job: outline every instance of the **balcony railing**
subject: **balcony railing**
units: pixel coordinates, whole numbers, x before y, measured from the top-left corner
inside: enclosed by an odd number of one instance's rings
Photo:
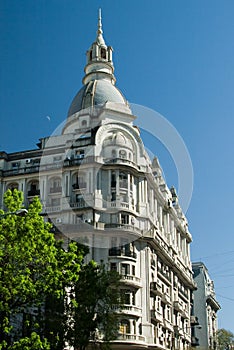
[[[78,182],[80,183],[76,183],[72,185],[73,189],[75,190],[82,189],[86,189],[87,185],[87,183],[85,182]]]
[[[140,335],[131,334],[127,333],[119,333],[117,337],[117,341],[121,340],[122,341],[139,342],[145,342],[145,337]]]
[[[122,275],[121,277],[121,281],[122,280],[125,282],[130,282],[132,284],[137,284],[137,285],[141,284],[141,279],[133,275]]]
[[[112,308],[112,310],[115,310],[116,312],[123,313],[128,313],[128,314],[130,313],[140,315],[142,312],[142,308],[134,305],[126,304],[122,304],[121,306],[117,305],[113,305]]]
[[[126,164],[132,166],[136,168],[137,166],[135,162],[134,164],[134,162],[127,159],[121,158],[107,158],[103,160],[105,161],[104,162],[107,164]]]
[[[126,250],[119,248],[113,248],[109,249],[109,256],[122,256],[131,257],[135,259],[137,258],[137,254],[134,252],[127,250]]]
[[[44,210],[44,212],[49,213],[56,212],[60,212],[61,210],[61,206],[59,205],[57,206],[46,206]]]
[[[50,189],[50,193],[61,193],[62,191],[62,187],[60,186],[56,187],[51,187]]]
[[[83,199],[81,200],[80,200],[76,202],[71,202],[70,204],[71,208],[80,208],[89,207],[90,205]]]
[[[150,288],[151,292],[156,293],[154,294],[162,296],[163,292],[162,291],[162,286],[161,286],[156,282],[151,282],[150,284]]]
[[[106,224],[105,227],[107,229],[111,229],[115,230],[117,229],[130,231],[135,232],[139,234],[141,234],[141,230],[135,226],[128,224],[119,224],[115,223],[117,224]]]
[[[163,322],[163,314],[158,311],[154,309],[152,310],[151,311],[151,319],[152,319],[156,321]]]
[[[28,194],[29,198],[31,196],[39,196],[40,194],[40,190],[39,189],[37,190],[30,190],[29,189]]]

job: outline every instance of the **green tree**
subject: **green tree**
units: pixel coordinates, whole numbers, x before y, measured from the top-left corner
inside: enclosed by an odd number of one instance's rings
[[[34,198],[33,203],[29,206],[27,215],[23,216],[16,215],[16,211],[23,209],[23,194],[16,190],[12,191],[8,190],[4,196],[4,203],[7,208],[6,212],[0,211],[0,349],[49,349],[49,344],[44,339],[42,319],[45,317],[41,316],[45,307],[45,302],[51,299],[63,302],[67,295],[66,290],[73,287],[77,281],[79,276],[81,262],[83,258],[83,252],[77,244],[71,243],[66,251],[62,248],[62,243],[55,240],[54,235],[50,233],[51,227],[50,223],[45,223],[43,218],[40,214],[42,207],[38,197]],[[50,338],[55,342],[59,339],[59,329],[50,332]]]
[[[223,350],[233,349],[232,348],[233,345],[234,347],[234,334],[231,332],[227,330],[223,329],[219,329],[217,332],[218,345],[218,349]]]
[[[93,260],[81,268],[79,279],[76,284],[75,291],[75,302],[71,311],[70,320],[70,345],[73,345],[76,349],[85,350],[90,341],[96,342],[101,340],[100,346],[104,349],[108,349],[109,347],[110,341],[115,339],[118,333],[119,321],[119,317],[116,309],[121,310],[119,289],[120,283],[120,275],[115,271],[107,271],[104,265],[105,264],[97,265]]]

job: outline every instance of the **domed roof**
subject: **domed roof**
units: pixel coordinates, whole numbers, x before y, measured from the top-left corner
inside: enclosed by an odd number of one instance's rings
[[[90,107],[101,106],[108,102],[120,103],[126,105],[127,105],[127,101],[120,91],[119,91],[117,87],[112,84],[111,81],[101,79],[99,80],[92,80],[82,87],[76,95],[73,100],[70,106],[68,113],[68,117],[86,108]]]

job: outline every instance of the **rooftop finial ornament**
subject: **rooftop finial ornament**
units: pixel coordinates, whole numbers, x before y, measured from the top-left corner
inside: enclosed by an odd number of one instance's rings
[[[102,28],[102,21],[101,12],[101,8],[99,8],[98,24],[98,29],[97,34],[102,34],[103,33]]]
[[[103,46],[106,46],[105,43],[104,39],[102,35],[103,34],[102,25],[101,9],[101,8],[99,9],[98,24],[97,37],[96,42],[99,44]]]

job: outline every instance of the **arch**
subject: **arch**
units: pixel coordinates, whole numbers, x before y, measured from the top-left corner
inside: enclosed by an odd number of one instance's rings
[[[87,125],[87,120],[83,119],[85,120],[82,120],[81,125],[82,127],[86,127]]]
[[[35,179],[31,179],[27,184],[28,197],[29,196],[33,196],[40,195],[39,182],[39,180]]]
[[[101,48],[101,58],[106,59],[106,49],[105,48]]]
[[[18,190],[19,188],[19,184],[17,182],[13,182],[8,184],[7,185],[6,189],[8,190],[9,188],[12,192],[15,188],[16,189]]]

